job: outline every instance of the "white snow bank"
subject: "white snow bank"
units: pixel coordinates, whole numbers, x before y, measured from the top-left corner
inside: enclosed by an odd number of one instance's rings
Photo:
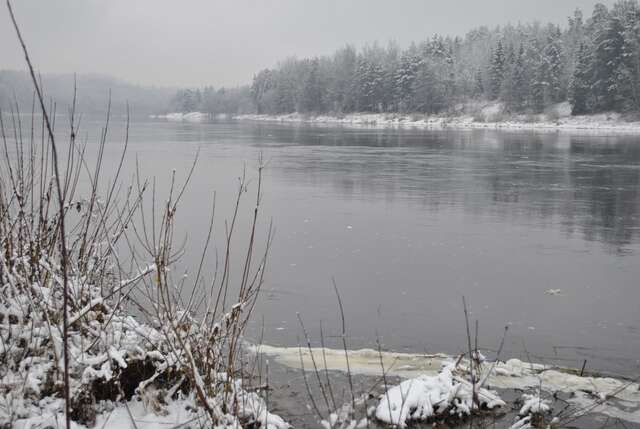
[[[549,109],[547,114],[524,115],[508,115],[504,113],[500,104],[494,103],[480,106],[475,113],[469,111],[468,106],[450,116],[438,115],[383,113],[355,113],[342,116],[321,115],[313,116],[296,113],[277,115],[264,115],[250,114],[233,116],[237,120],[299,124],[321,124],[386,128],[451,129],[491,129],[553,131],[578,131],[599,132],[640,133],[640,122],[626,122],[618,113],[607,113],[579,116],[571,116],[569,103],[561,103]]]
[[[140,400],[131,400],[125,404],[121,403],[116,404],[109,402],[102,403],[103,412],[97,415],[95,428],[104,428],[127,429],[134,427],[138,429],[164,429],[178,427],[211,427],[210,422],[192,394],[190,397],[174,400],[164,405],[161,414],[148,402]],[[256,394],[252,392],[240,396],[238,400],[239,413],[241,418],[245,418],[247,422],[253,422],[260,423],[260,428],[271,429],[288,429],[292,427],[278,416],[268,412],[264,401]],[[32,429],[65,427],[64,415],[61,411],[64,406],[62,399],[45,401],[42,405],[40,413],[14,422],[13,429]],[[241,427],[239,423],[232,419],[227,420],[223,419],[216,428]],[[87,427],[72,421],[71,429],[88,429]]]
[[[463,379],[454,375],[454,366],[451,364],[444,367],[438,376],[422,376],[404,381],[399,385],[388,390],[382,397],[375,411],[376,418],[386,423],[396,425],[404,429],[410,422],[428,421],[434,417],[448,417],[452,416],[460,418],[470,415],[474,409],[473,400],[473,388],[471,384]],[[477,396],[481,406],[491,409],[506,405],[496,393],[485,389],[476,387]]]
[[[192,399],[175,400],[166,406],[166,412],[160,415],[152,411],[141,401],[129,401],[126,405],[120,404],[115,407],[111,404],[105,404],[105,411],[97,416],[95,427],[100,428],[106,427],[120,429],[135,427],[139,429],[164,429],[168,427],[173,427],[193,421],[199,421],[200,417],[193,412],[195,403]],[[15,422],[13,428],[18,429],[37,429],[51,427],[65,427],[64,413],[58,411],[64,407],[63,401],[59,399],[51,402],[42,408],[42,413]],[[71,421],[71,429],[83,429],[87,426]]]
[[[153,119],[165,119],[171,122],[186,122],[199,123],[208,120],[209,116],[208,114],[200,112],[190,112],[186,113],[177,112],[173,113],[169,113],[165,115],[151,115],[150,117]]]

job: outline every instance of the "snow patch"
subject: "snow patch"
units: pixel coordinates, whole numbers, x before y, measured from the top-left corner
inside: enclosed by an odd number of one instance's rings
[[[471,415],[473,408],[473,386],[467,381],[454,375],[455,365],[451,364],[444,367],[438,376],[422,376],[404,381],[399,385],[388,390],[382,397],[376,409],[375,415],[377,419],[389,424],[397,425],[402,429],[412,422],[428,421],[435,417],[456,417],[460,418]],[[477,398],[481,405],[489,409],[504,406],[505,404],[496,393],[485,389],[476,387]]]
[[[207,121],[209,119],[209,115],[205,113],[199,112],[190,112],[186,113],[177,112],[173,113],[169,113],[165,115],[153,115],[151,119],[164,119],[170,122],[184,122],[199,123]]]

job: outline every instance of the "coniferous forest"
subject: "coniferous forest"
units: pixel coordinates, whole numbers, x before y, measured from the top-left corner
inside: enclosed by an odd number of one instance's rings
[[[281,114],[294,112],[313,113],[387,112],[436,114],[450,112],[455,106],[475,100],[492,100],[501,102],[508,113],[538,113],[560,102],[570,101],[574,115],[608,111],[627,112],[640,112],[640,7],[637,0],[620,0],[610,7],[598,3],[588,17],[577,9],[564,26],[536,23],[509,25],[496,28],[478,27],[461,38],[437,35],[403,49],[394,42],[385,46],[375,43],[360,49],[347,45],[330,56],[307,58],[288,58],[273,68],[264,69],[255,74],[250,87],[216,90],[212,88],[180,90],[173,99],[171,108],[180,111],[200,110],[211,113],[238,113]]]

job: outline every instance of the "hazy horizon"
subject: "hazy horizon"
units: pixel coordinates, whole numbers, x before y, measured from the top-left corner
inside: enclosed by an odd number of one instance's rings
[[[199,0],[176,3],[162,3],[143,0],[130,4],[122,0],[106,2],[62,0],[54,3],[35,0],[23,0],[12,4],[35,64],[42,73],[74,73],[114,77],[135,84],[164,87],[205,86],[236,86],[250,83],[252,76],[261,69],[274,66],[283,58],[326,55],[347,44],[361,47],[368,43],[394,41],[403,46],[436,34],[461,36],[470,29],[484,25],[489,27],[535,21],[563,24],[576,8],[581,8],[587,18],[597,0],[540,1],[536,2],[505,0],[443,2],[408,0],[401,3],[367,0],[313,2],[296,0],[277,0],[261,2],[242,0],[233,3]],[[24,70],[24,62],[4,4],[0,9],[0,45],[4,60],[0,69]],[[608,7],[614,1],[603,1]]]

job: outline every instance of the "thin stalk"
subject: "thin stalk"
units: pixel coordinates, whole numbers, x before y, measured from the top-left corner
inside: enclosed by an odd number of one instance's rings
[[[16,33],[21,45],[40,104],[51,143],[52,151],[52,160],[55,173],[55,179],[59,208],[60,247],[62,260],[63,294],[63,336],[64,358],[64,382],[65,414],[66,428],[70,429],[70,396],[69,373],[68,338],[68,315],[67,311],[68,303],[68,277],[67,268],[68,258],[66,245],[65,224],[65,209],[58,163],[58,156],[54,133],[46,110],[42,93],[36,78],[26,45],[21,34],[13,12],[10,0],[7,0],[6,4]]]

